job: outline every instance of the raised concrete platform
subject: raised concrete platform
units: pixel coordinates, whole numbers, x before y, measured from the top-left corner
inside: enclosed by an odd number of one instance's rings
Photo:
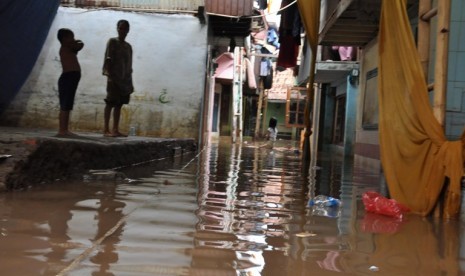
[[[49,130],[0,127],[0,191],[22,189],[44,183],[76,177],[80,177],[90,169],[115,169],[135,164],[172,156],[184,152],[196,150],[196,143],[194,139],[169,139],[131,136],[123,138],[110,138],[94,133],[77,133],[79,137],[67,138],[54,137],[56,131]]]

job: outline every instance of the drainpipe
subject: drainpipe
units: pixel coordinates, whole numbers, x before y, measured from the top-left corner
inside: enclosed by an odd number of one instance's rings
[[[312,155],[311,157],[311,161],[316,161],[316,156],[318,152],[318,146],[319,132],[320,123],[319,125],[320,119],[320,115],[321,93],[321,86],[317,84],[314,84],[314,89],[313,116],[312,115],[313,122],[312,124],[313,128],[313,132],[311,136],[311,151]]]
[[[267,122],[266,121],[267,116],[268,100],[268,90],[264,90],[262,91],[263,95],[263,99],[262,100],[264,101],[262,121],[262,131],[261,135],[264,136],[267,130],[268,126]]]
[[[209,44],[207,47],[207,56],[206,77],[205,82],[204,93],[201,106],[200,126],[199,133],[200,131],[199,139],[198,143],[201,148],[209,144],[210,139],[211,125],[211,115],[209,106],[212,102],[211,94],[212,84],[214,85],[214,81],[212,69],[211,51],[211,47]]]
[[[238,96],[239,99],[238,104],[238,134],[239,142],[242,143],[243,137],[243,95],[244,75],[244,62],[245,62],[243,54],[243,47],[241,47],[239,53],[239,58],[240,62],[238,70],[239,70]]]
[[[238,84],[238,80],[237,65],[238,67],[237,57],[238,47],[235,47],[233,54],[233,71],[232,90],[230,118],[231,132],[231,141],[233,144],[236,143],[237,137],[236,135],[237,131],[237,119],[236,115],[237,113],[238,89],[237,82]]]
[[[258,139],[260,135],[260,125],[262,113],[262,105],[264,93],[263,84],[263,83],[260,79],[258,87],[259,95],[257,111],[256,118],[256,123],[254,137],[256,139]]]

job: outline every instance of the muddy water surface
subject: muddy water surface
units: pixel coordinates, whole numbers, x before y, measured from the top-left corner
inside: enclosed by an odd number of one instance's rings
[[[193,154],[122,170],[129,179],[115,181],[86,176],[84,181],[60,182],[23,192],[0,194],[0,275],[262,275],[457,275],[465,273],[461,235],[464,224],[457,221],[444,222],[410,216],[402,221],[365,213],[360,195],[367,190],[386,192],[378,170],[326,154],[313,164],[308,176],[302,175],[299,155],[291,145],[283,144],[271,151],[246,144],[242,147],[219,144],[205,149],[197,157]],[[342,199],[342,207],[308,207],[308,200],[319,193]]]

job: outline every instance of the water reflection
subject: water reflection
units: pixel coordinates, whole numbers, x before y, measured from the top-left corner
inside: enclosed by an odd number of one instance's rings
[[[123,182],[105,181],[72,182],[33,189],[29,191],[0,195],[0,268],[3,275],[88,275],[368,275],[454,275],[463,274],[461,236],[463,225],[461,221],[442,221],[414,216],[401,220],[365,213],[361,200],[363,192],[370,190],[386,193],[385,183],[378,164],[370,167],[364,163],[323,153],[313,160],[308,174],[302,174],[299,155],[292,144],[277,144],[273,150],[261,149],[251,144],[243,146],[220,143],[204,149],[198,156],[188,155],[151,164],[125,169],[124,173],[132,180]],[[343,205],[335,209],[311,209],[307,201],[320,193],[341,199]]]
[[[92,275],[115,275],[110,272],[110,265],[118,262],[118,253],[116,245],[120,243],[125,223],[119,223],[124,216],[123,211],[126,204],[118,199],[116,188],[116,183],[110,183],[104,186],[104,189],[97,194],[98,201],[95,219],[97,222],[97,231],[92,241],[97,242],[103,237],[111,233],[109,236],[100,243],[96,254],[90,257],[90,261],[98,267],[92,273]]]
[[[8,193],[1,196],[0,201],[4,208],[0,208],[2,219],[0,223],[2,230],[2,236],[0,240],[1,256],[0,267],[3,275],[57,275],[92,242],[88,240],[92,231],[96,228],[94,240],[99,239],[106,230],[114,225],[113,221],[121,218],[121,212],[116,210],[124,208],[125,204],[116,200],[115,190],[116,184],[94,186],[90,185],[80,189],[76,183],[64,183],[59,187],[43,187],[25,192]],[[107,239],[104,246],[95,259],[102,272],[109,267],[109,263],[117,260],[117,255],[112,245],[116,243],[120,233],[116,232],[111,239]],[[101,253],[105,255],[102,259],[98,257]],[[95,221],[98,227],[93,227]],[[102,273],[98,275],[107,275]]]

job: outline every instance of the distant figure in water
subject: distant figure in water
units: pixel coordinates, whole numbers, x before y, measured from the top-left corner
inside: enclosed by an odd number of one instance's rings
[[[269,126],[267,130],[267,134],[264,136],[266,137],[268,141],[264,146],[266,146],[269,148],[273,149],[277,136],[278,132],[277,125],[277,120],[275,117],[271,117],[269,121]]]
[[[70,114],[73,108],[75,96],[81,76],[81,69],[78,61],[77,54],[84,46],[83,42],[74,38],[74,34],[70,29],[64,28],[58,29],[57,37],[61,45],[59,52],[62,69],[62,73],[58,81],[59,99],[60,104],[58,137],[64,137],[77,136],[69,131],[69,124]]]

